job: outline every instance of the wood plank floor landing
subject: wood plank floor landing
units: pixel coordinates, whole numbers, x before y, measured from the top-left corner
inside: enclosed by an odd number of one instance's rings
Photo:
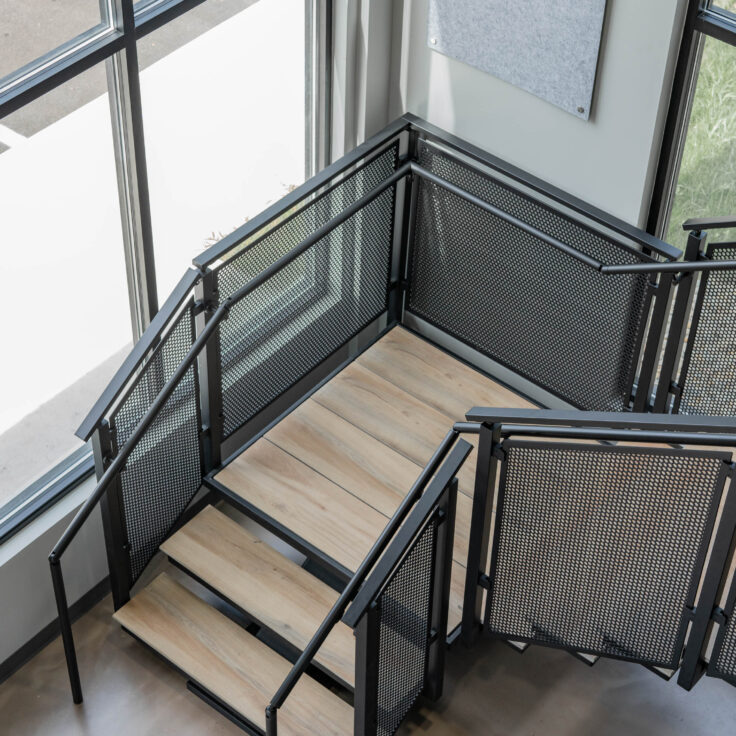
[[[357,568],[453,423],[464,419],[465,412],[473,406],[528,408],[533,404],[405,329],[397,326],[224,468],[215,479],[290,529],[349,570]],[[453,570],[450,628],[460,622],[476,453],[471,454],[460,473]]]

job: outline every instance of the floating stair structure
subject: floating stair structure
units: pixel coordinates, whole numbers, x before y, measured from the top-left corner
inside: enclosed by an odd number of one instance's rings
[[[264,541],[257,528],[232,518],[235,509],[277,535],[338,580],[347,581],[359,566],[453,422],[474,403],[530,407],[529,402],[407,330],[395,327],[207,481],[225,500],[224,508],[206,507],[163,542],[160,549],[170,561],[267,634],[265,641],[277,642],[281,651],[298,657],[340,594],[326,583]],[[193,680],[195,689],[230,709],[241,719],[261,730],[266,705],[290,667],[287,659],[163,572],[115,613],[116,621]],[[355,639],[348,625],[337,623],[313,661],[343,698],[310,677],[288,699],[291,708],[278,722],[286,733],[352,734],[350,695],[355,683]],[[475,461],[472,454],[460,472],[448,626],[452,632],[461,622]],[[311,730],[300,730],[309,721]]]
[[[728,575],[736,526],[732,463],[734,383],[704,366],[720,365],[726,345],[711,336],[733,333],[719,306],[733,291],[733,245],[703,250],[708,222],[692,222],[685,257],[679,250],[408,114],[195,258],[76,433],[93,446],[98,483],[49,556],[74,702],[82,697],[60,558],[99,502],[102,513],[115,617],[123,627],[183,673],[190,689],[251,734],[392,736],[419,696],[441,697],[446,645],[460,637],[470,645],[481,631],[525,649],[530,643],[559,647],[592,664],[600,657],[619,657],[667,674],[679,671],[678,683],[689,690],[704,671],[734,682],[736,580]]]

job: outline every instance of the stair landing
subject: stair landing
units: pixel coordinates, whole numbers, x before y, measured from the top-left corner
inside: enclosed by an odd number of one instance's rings
[[[405,329],[397,326],[216,474],[215,481],[284,526],[350,572],[359,565],[453,423],[464,420],[465,412],[473,406],[533,408],[527,400]],[[449,625],[450,630],[460,624],[476,452],[472,453],[460,473]]]

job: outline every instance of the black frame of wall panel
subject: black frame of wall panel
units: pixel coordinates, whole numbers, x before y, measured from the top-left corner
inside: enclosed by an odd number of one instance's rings
[[[110,399],[110,390],[117,379],[129,377],[131,360],[142,360],[144,338],[156,341],[157,336],[146,329],[159,315],[153,240],[137,50],[137,40],[167,24],[207,0],[157,0],[137,9],[133,0],[100,0],[101,20],[99,24],[6,76],[0,85],[0,120],[104,61],[107,68],[107,87],[110,106],[130,310],[135,347],[101,398]],[[305,53],[316,52],[307,70],[305,108],[307,112],[307,141],[305,169],[312,174],[329,163],[331,70],[333,26],[332,0],[305,0],[306,26],[310,41],[316,41],[319,47],[313,50],[305,43]],[[19,514],[14,513],[0,526],[0,543],[10,537],[94,473],[93,451],[87,447],[85,464],[80,467],[76,452],[50,471],[59,481],[51,484],[48,472],[42,479],[47,487],[43,494]],[[96,429],[84,423],[76,434],[87,441]],[[21,493],[39,490],[37,482]]]

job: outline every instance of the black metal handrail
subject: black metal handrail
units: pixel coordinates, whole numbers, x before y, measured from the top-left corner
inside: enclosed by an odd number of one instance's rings
[[[451,134],[413,114],[407,113],[403,118],[411,124],[411,128],[427,139],[437,141],[444,146],[448,147],[534,192],[543,196],[625,238],[668,259],[676,259],[681,255],[678,249],[653,235],[582,200],[452,134]]]
[[[282,215],[322,189],[335,178],[343,174],[407,130],[413,129],[454,148],[537,192],[562,204],[667,259],[663,262],[654,260],[635,264],[604,264],[573,247],[471,194],[411,161],[411,173],[434,183],[541,240],[603,274],[666,273],[679,273],[719,271],[736,269],[736,261],[713,261],[700,257],[693,260],[678,260],[682,255],[681,251],[595,208],[437,128],[408,113],[394,122],[233,232],[193,260],[195,268],[187,271],[145,331],[77,430],[75,435],[87,441],[149,352],[155,345],[188,294],[210,265],[278,219]],[[682,225],[685,230],[704,230],[734,226],[734,217],[690,219]]]
[[[691,218],[685,221],[682,226],[684,231],[702,231],[714,229],[727,229],[736,227],[736,215],[719,216],[700,218]]]
[[[667,273],[680,273],[696,271],[715,271],[736,269],[736,261],[717,261],[705,260],[683,261],[677,260],[683,253],[676,249],[665,257],[676,259],[671,262],[656,261],[641,253],[646,262],[634,264],[605,264],[573,247],[474,195],[417,164],[412,161],[411,166],[412,173],[441,187],[489,213],[561,251],[602,274]]]
[[[222,320],[227,317],[231,308],[311,247],[409,173],[409,165],[405,164],[368,193],[347,207],[259,274],[221,302],[189,349],[182,361],[151,404],[115,457],[100,478],[94,490],[81,507],[50,553],[49,561],[73,698],[77,704],[82,702],[82,692],[61,566],[62,555],[81,528],[116,476],[122,469],[143,435],[156,418],[163,407],[200,354]]]
[[[75,433],[81,440],[87,441],[98,427],[103,418],[116,400],[150,351],[154,349],[166,327],[170,324],[187,296],[202,277],[202,273],[194,269],[188,269],[154,317],[148,327],[128,355]]]
[[[475,407],[466,414],[467,423],[458,424],[466,431],[479,431],[481,425],[503,425],[503,433],[514,434],[558,432],[555,436],[577,436],[580,428],[595,428],[618,433],[627,440],[660,441],[682,444],[693,444],[710,443],[736,446],[736,418],[689,415],[667,415],[648,413],[583,411],[577,410],[516,409]],[[657,439],[646,439],[647,434],[654,435]],[[690,441],[681,441],[686,437]]]
[[[472,449],[469,443],[463,442],[450,451],[459,437],[459,432],[453,428],[447,434],[424,468],[406,496],[326,616],[266,708],[266,726],[267,736],[277,736],[277,712],[287,698],[333,628],[343,617],[348,607],[356,598],[364,582],[420,497],[431,478],[444,488],[455,475]],[[359,606],[350,617],[357,622],[364,609]]]

